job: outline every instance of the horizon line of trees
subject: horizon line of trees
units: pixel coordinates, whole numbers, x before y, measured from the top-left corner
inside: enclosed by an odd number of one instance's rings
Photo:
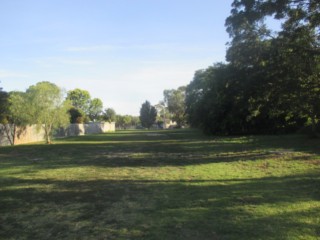
[[[96,98],[92,99],[87,91],[79,89],[69,91],[66,99],[61,98],[62,94],[53,83],[43,82],[29,88],[25,93],[17,92],[5,93],[0,87],[0,121],[23,125],[29,119],[29,115],[38,113],[36,109],[48,109],[52,112],[67,108],[70,115],[70,122],[79,123],[99,120],[112,121],[117,120],[119,128],[125,128],[131,125],[140,125],[149,129],[155,122],[166,122],[168,118],[174,120],[179,128],[187,124],[193,127],[197,127],[210,134],[223,134],[290,133],[308,127],[314,136],[319,128],[320,116],[320,2],[312,0],[284,0],[280,1],[260,0],[233,0],[231,14],[226,20],[225,25],[231,39],[226,54],[227,63],[217,63],[205,69],[196,71],[193,79],[186,87],[182,86],[176,89],[164,90],[164,99],[154,106],[147,101],[142,104],[139,118],[128,115],[117,115],[113,109],[103,109],[101,100]],[[270,29],[267,23],[270,18],[281,23],[281,28],[277,31]],[[47,95],[39,93],[46,91],[52,88]],[[35,108],[28,107],[33,101]],[[45,115],[43,119],[49,118]]]
[[[27,125],[35,124],[40,131],[41,127],[44,131],[44,136],[46,143],[50,143],[53,132],[56,128],[64,127],[71,123],[87,123],[90,121],[105,121],[112,122],[116,120],[116,113],[112,108],[108,108],[103,111],[103,106],[102,101],[98,98],[91,99],[89,92],[85,90],[77,89],[71,90],[66,94],[64,90],[52,83],[44,81],[31,86],[24,92],[19,91],[5,92],[0,86],[0,122],[4,126],[0,129],[2,130],[12,146],[14,143],[14,138],[18,130],[23,132]]]

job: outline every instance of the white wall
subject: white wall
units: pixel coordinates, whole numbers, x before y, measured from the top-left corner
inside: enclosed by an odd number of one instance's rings
[[[79,135],[93,134],[111,132],[115,131],[115,122],[100,123],[78,124],[71,124],[66,128],[58,130],[54,136],[55,137],[80,136]],[[29,143],[43,141],[44,139],[44,133],[43,129],[38,129],[36,125],[31,125],[24,128],[18,128],[16,132],[15,137],[14,144],[16,145]],[[4,130],[5,126],[0,123],[0,146],[10,145],[10,141],[8,139],[7,135]],[[7,128],[14,128],[10,125],[6,125]]]

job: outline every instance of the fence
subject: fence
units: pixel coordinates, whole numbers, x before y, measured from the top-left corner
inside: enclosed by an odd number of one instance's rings
[[[14,135],[14,125],[4,125],[0,124],[0,146],[4,146],[9,145],[14,141],[14,145],[24,144],[29,143],[36,142],[44,140],[44,131],[42,128],[40,129],[35,125],[28,126],[23,128],[17,128]],[[110,122],[100,123],[76,124],[70,124],[68,127],[59,129],[54,133],[54,137],[61,137],[76,136],[90,134],[95,134],[102,133],[111,132],[115,131],[115,122],[108,123]]]

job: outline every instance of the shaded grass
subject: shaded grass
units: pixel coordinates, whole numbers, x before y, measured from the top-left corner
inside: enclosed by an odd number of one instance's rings
[[[84,136],[57,140],[52,146],[39,144],[0,148],[0,239],[250,239],[320,239],[320,141],[299,136],[207,137],[194,130],[175,130],[173,131],[125,131],[108,134]]]

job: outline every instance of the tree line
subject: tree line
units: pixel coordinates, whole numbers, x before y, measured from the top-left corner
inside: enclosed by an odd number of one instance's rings
[[[314,136],[319,131],[320,109],[320,2],[312,0],[283,0],[279,1],[261,0],[233,0],[231,14],[226,20],[225,25],[231,39],[226,54],[226,63],[217,63],[205,69],[197,70],[194,75],[193,80],[186,86],[164,91],[164,101],[160,101],[160,116],[167,114],[180,126],[187,124],[200,129],[209,134],[256,134],[291,133],[302,129]],[[267,25],[271,22],[277,22],[280,26],[277,31]]]
[[[312,0],[284,0],[280,1],[260,0],[235,0],[232,5],[231,15],[226,19],[226,26],[231,39],[226,55],[227,63],[218,63],[203,70],[198,70],[195,74],[193,79],[186,89],[185,112],[188,122],[194,127],[198,127],[209,133],[220,134],[233,134],[293,132],[308,126],[314,135],[319,126],[320,110],[320,27],[320,2]],[[281,29],[275,32],[267,26],[271,18],[281,23]]]
[[[156,123],[157,127],[164,128],[166,124],[170,123],[172,120],[176,124],[175,127],[180,128],[186,125],[185,106],[185,97],[186,87],[182,86],[176,89],[167,89],[163,91],[163,100],[159,101],[159,103],[153,106],[151,104],[149,101],[145,101],[142,105],[140,111],[140,120],[142,127],[149,128]]]
[[[173,89],[164,90],[164,99],[154,106],[147,101],[142,104],[139,117],[127,115],[117,115],[112,108],[103,110],[102,100],[95,98],[91,99],[89,92],[79,89],[69,91],[65,100],[61,89],[51,83],[42,82],[30,87],[25,93],[19,92],[5,93],[0,87],[0,123],[12,123],[18,125],[29,123],[49,123],[46,131],[50,133],[54,125],[68,121],[72,123],[80,123],[99,120],[110,121],[116,121],[119,128],[126,128],[134,125],[149,128],[155,123],[159,125],[171,120],[177,122],[177,127],[181,127],[187,124],[193,127],[197,127],[210,134],[290,133],[305,128],[309,128],[311,133],[315,134],[319,128],[320,106],[320,2],[313,0],[233,0],[231,14],[226,20],[226,27],[231,39],[226,54],[227,63],[217,63],[205,69],[196,71],[192,81],[188,85]],[[276,31],[268,26],[270,19],[279,22],[280,28]]]
[[[46,142],[50,143],[54,129],[65,126],[71,123],[87,123],[91,121],[106,121],[111,122],[115,121],[117,116],[115,112],[112,108],[103,109],[103,102],[98,98],[91,98],[89,91],[79,89],[75,89],[65,93],[63,89],[52,83],[48,82],[40,82],[31,86],[24,92],[15,91],[11,92],[5,92],[0,87],[0,122],[3,126],[2,131],[4,131],[12,145],[18,129],[22,130],[28,125],[36,124],[38,129],[43,128]]]

